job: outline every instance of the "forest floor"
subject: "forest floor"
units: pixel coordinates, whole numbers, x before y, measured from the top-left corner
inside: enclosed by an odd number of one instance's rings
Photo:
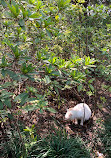
[[[90,107],[92,112],[92,116],[89,120],[85,122],[83,126],[79,125],[76,125],[69,121],[66,121],[64,118],[66,111],[67,108],[73,107],[80,102],[77,95],[75,95],[75,91],[73,88],[62,91],[60,91],[60,96],[57,100],[57,98],[53,96],[49,96],[48,101],[49,101],[49,105],[48,106],[53,108],[58,112],[54,113],[53,113],[46,111],[42,113],[39,112],[39,110],[36,110],[28,113],[23,110],[22,109],[20,115],[14,115],[19,118],[18,119],[20,124],[24,126],[24,129],[26,126],[30,127],[35,124],[36,133],[42,137],[46,137],[46,136],[55,132],[55,129],[63,130],[64,128],[68,135],[74,137],[78,136],[84,141],[86,148],[90,150],[91,156],[91,158],[110,158],[111,156],[111,90],[108,82],[105,81],[100,78],[97,78],[94,86],[96,87],[96,96],[93,96],[89,97],[85,94],[81,95],[84,96],[84,100]],[[16,114],[20,109],[15,108],[11,110]],[[40,85],[35,84],[34,86],[36,89],[40,90]],[[22,86],[22,90],[24,89]]]
[[[89,105],[92,111],[92,114],[91,119],[84,123],[84,126],[76,125],[71,122],[65,120],[64,118],[66,111],[67,108],[73,107],[78,103],[80,103],[76,97],[73,89],[60,92],[61,98],[57,100],[58,99],[54,99],[54,97],[49,97],[49,107],[50,107],[54,108],[57,112],[56,114],[44,111],[45,112],[41,114],[38,110],[28,113],[25,113],[23,110],[21,116],[21,121],[23,121],[24,122],[26,126],[31,127],[34,123],[36,128],[37,132],[41,137],[45,137],[49,134],[53,133],[55,128],[56,129],[66,129],[67,132],[69,136],[78,136],[82,138],[86,145],[86,147],[90,149],[91,157],[92,158],[98,157],[102,158],[106,157],[110,158],[111,157],[110,152],[111,154],[111,147],[105,145],[109,143],[104,144],[103,137],[109,141],[111,141],[111,95],[111,91],[104,87],[110,84],[104,81],[100,78],[99,77],[96,81],[95,85],[97,90],[96,97],[94,96],[89,97],[84,95],[85,102]],[[102,136],[101,131],[104,131]],[[108,147],[108,151],[107,153],[107,149]],[[61,101],[64,100],[65,98],[65,101]],[[110,127],[108,130],[109,125]]]

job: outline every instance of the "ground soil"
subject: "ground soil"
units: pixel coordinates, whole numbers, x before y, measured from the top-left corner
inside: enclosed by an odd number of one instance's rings
[[[30,126],[31,127],[34,123],[37,130],[37,134],[38,134],[42,137],[44,137],[48,135],[53,133],[55,128],[58,129],[65,129],[68,134],[68,135],[75,136],[80,136],[83,140],[84,141],[88,141],[88,145],[91,149],[92,147],[93,152],[97,153],[101,152],[102,148],[100,147],[100,151],[97,151],[94,142],[94,138],[95,140],[97,132],[96,134],[98,128],[102,128],[100,126],[106,119],[111,118],[111,96],[110,92],[106,90],[101,87],[102,84],[108,85],[110,84],[106,82],[101,79],[97,79],[95,84],[97,91],[96,96],[89,97],[85,94],[81,94],[85,96],[84,97],[85,102],[89,105],[92,111],[92,115],[90,119],[84,123],[84,126],[76,125],[70,121],[65,121],[64,117],[66,112],[66,109],[72,107],[74,107],[76,104],[81,102],[78,98],[78,97],[73,89],[69,90],[62,91],[60,92],[61,98],[65,98],[65,102],[61,103],[56,100],[52,99],[54,98],[49,97],[49,107],[56,109],[57,113],[54,114],[47,111],[48,112],[44,111],[45,112],[41,114],[37,109],[29,114],[23,112],[23,116],[22,114],[21,116],[22,121],[24,121],[26,126]],[[100,97],[104,97],[106,100],[104,103],[101,101]],[[98,141],[98,143],[95,144],[98,146],[101,146]],[[105,157],[104,155],[101,156]],[[98,153],[97,156],[98,158]]]
[[[26,113],[25,111],[21,110],[21,114],[19,116],[19,121],[23,123],[26,126],[31,127],[34,123],[36,130],[37,134],[41,136],[41,137],[45,137],[49,134],[52,134],[54,131],[54,129],[65,129],[69,136],[80,136],[83,140],[89,142],[87,143],[88,147],[92,148],[93,152],[95,152],[95,155],[96,155],[96,152],[101,152],[102,148],[100,147],[100,150],[98,151],[97,150],[94,143],[94,139],[96,138],[96,132],[100,125],[100,121],[102,123],[107,119],[111,117],[111,96],[110,92],[102,88],[101,86],[104,82],[105,85],[109,84],[101,79],[97,79],[95,85],[95,86],[97,90],[96,96],[94,96],[88,97],[85,93],[81,95],[83,96],[84,94],[84,101],[90,106],[92,113],[92,115],[90,119],[84,123],[84,126],[76,125],[73,123],[69,121],[65,121],[64,117],[66,112],[66,109],[72,107],[81,102],[81,100],[79,100],[79,98],[75,93],[74,89],[66,90],[60,92],[61,99],[59,101],[54,99],[54,98],[49,96],[49,107],[55,108],[54,109],[58,112],[56,113],[51,113],[47,111],[42,112],[41,114],[38,109],[32,112]],[[100,96],[105,97],[106,101],[103,103],[100,98]],[[100,146],[101,146],[98,141],[97,146]],[[19,109],[14,109],[16,114],[17,110]],[[63,98],[64,102],[61,102]],[[96,157],[96,156],[92,156],[92,157]],[[102,156],[105,157],[105,155]],[[98,158],[98,153],[97,155]]]

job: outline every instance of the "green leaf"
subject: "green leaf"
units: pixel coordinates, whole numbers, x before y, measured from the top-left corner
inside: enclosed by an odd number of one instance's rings
[[[41,109],[38,111],[42,114],[43,113],[43,109]]]
[[[12,121],[13,118],[13,115],[10,113],[8,113],[8,119],[9,117]]]
[[[48,75],[45,75],[45,76],[44,80],[46,84],[49,84],[51,81]]]
[[[20,19],[19,22],[20,27],[26,26],[25,25],[25,21],[22,19]]]
[[[11,6],[8,2],[7,4],[11,12],[10,16],[11,15],[13,17],[17,18],[17,16],[18,16],[20,12],[19,5],[15,3],[14,2],[14,6],[13,3]]]
[[[14,94],[9,92],[8,92],[4,90],[1,92],[1,97],[4,98],[8,98],[12,96]]]
[[[23,19],[27,18],[25,17],[28,16],[28,10],[25,10],[23,6],[21,6],[22,13],[23,15]]]
[[[90,84],[89,83],[89,87],[91,91],[94,91],[94,87]]]
[[[29,86],[31,87],[27,86],[27,90],[32,93],[37,93],[37,89],[36,88]]]
[[[64,88],[62,88],[62,90],[69,89],[71,89],[73,87],[66,84]]]
[[[85,93],[89,96],[92,96],[94,94],[90,91],[88,91]]]
[[[46,29],[46,31],[47,35],[51,38],[49,39],[52,39],[52,36],[50,32],[48,32],[50,31]]]
[[[77,87],[79,92],[83,89],[83,85],[81,84]]]
[[[14,72],[7,69],[6,72],[13,80],[19,80],[19,75]]]
[[[29,132],[31,131],[28,129],[24,129],[24,131]]]
[[[61,10],[65,8],[66,6],[67,8],[67,6],[70,2],[72,0],[57,0],[58,4],[59,11],[60,10]]]
[[[6,2],[3,0],[1,0],[1,4],[5,7],[7,6]]]
[[[23,93],[19,94],[19,95],[15,97],[14,102],[20,102],[21,106],[22,105],[28,101],[29,94],[27,93]]]
[[[26,112],[31,111],[38,109],[39,109],[39,106],[36,104],[31,104],[33,105],[28,104],[28,105],[22,107],[22,109],[26,111]]]
[[[29,0],[30,5],[31,4],[34,4],[35,2],[35,0]]]
[[[5,105],[9,108],[11,108],[11,99],[6,99],[4,102]]]
[[[109,90],[110,93],[111,91],[111,87],[107,90]]]
[[[49,107],[47,109],[48,111],[53,113],[57,113],[58,112],[54,109]]]
[[[0,101],[0,110],[3,110],[3,106],[4,108],[2,101]]]
[[[23,93],[20,95],[21,99],[20,105],[21,105],[25,104],[28,100],[28,98],[29,94],[27,93]]]
[[[2,59],[2,64],[1,62],[0,67],[4,68],[8,66],[7,61],[5,56],[3,56]]]
[[[93,78],[89,80],[88,83],[92,83],[95,79],[96,78]]]
[[[2,76],[5,77],[7,71],[3,69],[1,71]]]
[[[30,17],[31,19],[40,18],[41,16],[42,15],[37,12],[36,12],[30,15]]]
[[[7,88],[12,86],[12,83],[11,82],[7,82],[2,85],[3,88]]]
[[[60,74],[61,76],[60,71],[53,71],[50,73],[54,76],[60,76]]]
[[[58,95],[59,93],[58,88],[56,87],[54,87],[55,90]]]

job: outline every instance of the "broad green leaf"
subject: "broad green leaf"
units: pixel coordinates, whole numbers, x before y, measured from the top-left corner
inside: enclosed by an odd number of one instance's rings
[[[13,94],[13,93],[5,91],[4,89],[2,92],[1,90],[1,95],[0,96],[3,98],[8,98],[12,96]]]
[[[44,79],[45,83],[48,84],[51,82],[51,81],[48,75],[46,75]]]
[[[78,0],[78,3],[84,3],[86,1],[84,0]]]
[[[35,2],[35,0],[29,0],[27,1],[31,4],[34,4]]]
[[[37,89],[36,88],[27,86],[27,90],[32,93],[37,93]]]
[[[50,31],[46,29],[46,31],[47,35],[51,38],[49,39],[52,39],[52,36],[50,32],[48,32]]]
[[[64,88],[62,88],[62,90],[69,89],[71,89],[73,87],[66,84]]]
[[[23,15],[23,19],[25,19],[28,15],[28,10],[25,10],[23,6],[21,6],[22,13]]]
[[[58,95],[59,93],[58,88],[56,87],[54,87],[55,90]]]
[[[94,91],[94,87],[90,84],[89,83],[89,87],[91,91]]]
[[[9,108],[11,108],[12,104],[11,106],[11,100],[9,99],[5,99],[4,104]]]
[[[8,113],[8,118],[13,119],[13,115],[10,113]]]
[[[54,109],[49,107],[47,108],[46,108],[49,112],[56,113],[58,112]]]
[[[7,6],[6,2],[4,1],[6,0],[1,0],[1,4],[5,7]]]
[[[89,96],[92,96],[93,95],[92,91],[88,91],[85,93]]]
[[[18,102],[22,105],[27,101],[29,94],[27,93],[23,93],[19,94],[19,95],[15,97],[14,102]]]
[[[11,5],[8,3],[7,3],[9,8],[11,12],[13,17],[17,18],[20,12],[19,5],[15,3],[13,6],[13,4]],[[10,15],[11,15],[11,14],[10,13]]]
[[[93,78],[89,80],[88,83],[92,83],[95,79],[96,78]]]
[[[60,76],[60,72],[58,71],[53,71],[50,73],[54,76]]]
[[[6,72],[13,80],[19,80],[19,75],[17,74],[13,71],[7,69]]]
[[[19,22],[20,27],[26,26],[25,25],[25,21],[22,19],[20,19]]]
[[[25,104],[28,100],[29,94],[27,93],[22,93],[21,97],[20,95],[21,99],[20,105],[21,105]]]
[[[41,17],[41,14],[38,13],[40,12],[36,12],[32,14],[28,17],[30,18],[34,18],[32,19],[39,18]]]
[[[29,132],[31,131],[28,129],[24,129],[24,131]]]
[[[107,90],[109,90],[110,93],[111,91],[111,87]]]
[[[42,114],[44,112],[43,109],[41,109],[38,111]]]
[[[4,69],[2,69],[1,72],[2,76],[5,77],[7,71]]]
[[[31,104],[24,106],[21,108],[24,109],[26,112],[31,111],[38,109],[39,109],[39,107],[36,103],[36,106],[35,104],[29,105]]]
[[[3,110],[3,106],[4,108],[2,101],[0,101],[0,110]]]
[[[77,87],[79,92],[83,89],[83,85],[81,84],[78,86]]]
[[[7,82],[2,85],[3,88],[7,88],[12,86],[12,83],[11,82]]]

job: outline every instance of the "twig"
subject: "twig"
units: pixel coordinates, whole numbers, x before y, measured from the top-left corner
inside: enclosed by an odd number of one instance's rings
[[[74,89],[75,93],[79,101],[80,99],[81,103],[83,100],[76,90],[74,87]]]

